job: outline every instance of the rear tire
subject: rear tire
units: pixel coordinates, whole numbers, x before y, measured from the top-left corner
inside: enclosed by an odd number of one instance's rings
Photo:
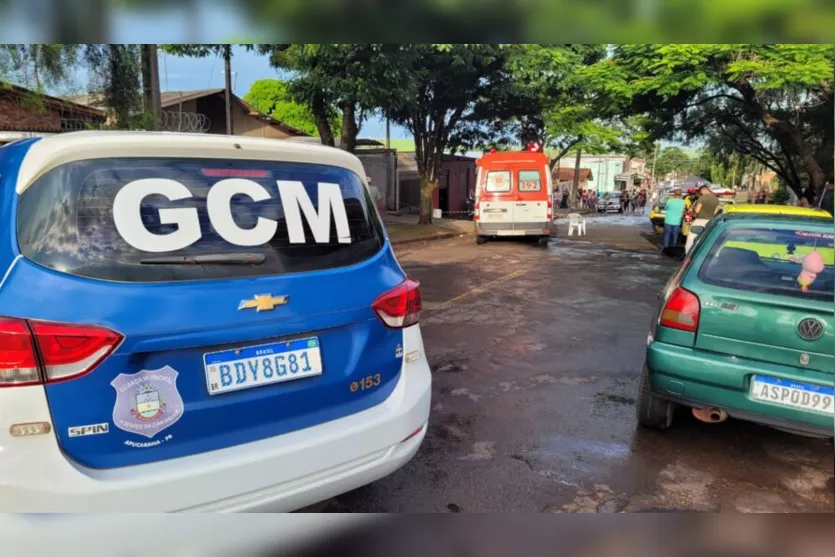
[[[645,365],[640,382],[639,396],[636,407],[638,423],[644,427],[663,431],[669,428],[673,422],[673,418],[676,405],[672,402],[661,398],[652,394],[649,379],[649,372]]]
[[[488,240],[486,236],[478,236],[477,235],[476,240],[477,245],[481,245],[485,244]]]
[[[548,246],[550,237],[546,236],[545,236],[538,238],[538,246],[541,247],[546,247]]]

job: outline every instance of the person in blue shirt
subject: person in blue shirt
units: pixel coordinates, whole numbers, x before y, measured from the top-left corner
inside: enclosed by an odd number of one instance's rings
[[[677,245],[681,231],[681,225],[686,208],[684,200],[682,198],[682,189],[676,188],[667,200],[665,204],[665,218],[663,242],[663,249],[666,250]]]

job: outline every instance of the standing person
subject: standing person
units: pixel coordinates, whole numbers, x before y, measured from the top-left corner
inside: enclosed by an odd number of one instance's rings
[[[675,188],[670,196],[667,200],[665,206],[666,211],[664,229],[663,242],[663,246],[662,250],[666,252],[668,248],[676,246],[680,237],[681,225],[685,211],[685,204],[682,198],[682,192],[681,188]]]
[[[639,196],[640,212],[641,215],[644,215],[645,211],[646,203],[647,205],[648,198],[646,190],[642,189]]]
[[[798,199],[797,205],[801,207],[814,207],[815,196],[814,189],[811,185],[803,191]]]
[[[685,249],[685,253],[689,253],[697,237],[708,223],[717,213],[720,207],[719,199],[712,192],[709,187],[705,185],[700,187],[698,191],[699,196],[695,202],[693,209],[693,221],[690,227],[690,231],[687,237]]]
[[[620,194],[621,213],[626,214],[628,211],[628,194],[629,193],[624,190]]]

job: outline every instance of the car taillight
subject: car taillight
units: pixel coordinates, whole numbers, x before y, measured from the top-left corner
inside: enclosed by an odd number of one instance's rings
[[[697,296],[691,292],[680,287],[676,287],[667,301],[661,314],[660,325],[670,328],[695,333],[698,329],[700,313],[700,302]]]
[[[0,318],[0,387],[29,385],[41,383],[37,359],[34,348],[33,339],[27,323],[23,320]]]
[[[48,383],[77,378],[91,371],[116,349],[123,338],[120,334],[104,328],[88,326],[0,318],[0,387],[36,384],[44,380]],[[44,373],[42,378],[39,371],[39,363]]]
[[[479,221],[480,207],[480,201],[477,200],[474,205],[474,213],[473,217],[475,221]]]
[[[553,204],[551,199],[549,198],[547,201],[547,217],[548,221],[554,220],[553,219]]]
[[[406,279],[405,281],[393,289],[381,295],[373,302],[372,307],[384,324],[391,328],[404,328],[419,323],[421,308],[420,283],[411,279]]]

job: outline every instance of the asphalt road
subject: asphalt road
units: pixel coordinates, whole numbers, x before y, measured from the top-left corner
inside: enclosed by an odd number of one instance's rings
[[[746,423],[702,424],[683,410],[670,430],[662,433],[636,429],[634,406],[650,321],[658,292],[678,264],[658,253],[646,217],[590,221],[588,237],[567,240],[562,226],[548,249],[517,242],[497,242],[477,247],[471,237],[403,247],[398,256],[406,271],[422,282],[425,311],[421,322],[427,352],[434,373],[433,406],[427,438],[414,460],[391,476],[325,503],[319,510],[347,512],[636,512],[659,511],[833,511],[833,444],[828,440],[805,438]]]

